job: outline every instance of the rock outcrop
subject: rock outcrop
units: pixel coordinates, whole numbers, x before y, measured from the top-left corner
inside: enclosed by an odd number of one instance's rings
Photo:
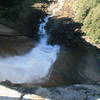
[[[22,55],[28,52],[35,46],[35,42],[32,41],[35,41],[31,39],[26,36],[24,36],[24,35],[19,33],[12,29],[4,25],[0,24],[0,56],[6,56],[10,55],[8,56]]]
[[[13,89],[9,88],[6,87],[1,85],[0,88],[0,100],[19,100],[22,96],[22,100],[100,100],[100,82],[96,82],[94,85],[94,83],[90,84],[80,84],[69,86],[58,87],[52,88],[32,88],[28,90],[30,91],[26,92],[25,93],[25,88],[23,88],[13,87]],[[24,91],[23,93],[21,92]],[[15,89],[17,90],[14,90]]]
[[[51,88],[24,88],[23,86],[19,87],[15,86],[16,85],[8,87],[10,88],[1,85],[0,88],[0,100],[18,100],[22,97],[23,97],[22,100],[100,100],[100,82],[95,82],[97,83],[85,84],[80,84],[68,86],[63,86]],[[86,46],[86,52],[93,51],[90,53],[92,53],[97,56],[95,51],[94,48],[95,47],[88,46],[86,45],[83,47],[83,42],[80,41],[80,35],[82,34],[76,34],[81,32],[77,29],[76,24],[78,25],[78,23],[75,23],[71,20],[64,18],[67,17],[74,17],[73,9],[74,5],[73,4],[74,0],[68,0],[64,1],[66,2],[64,6],[60,11],[56,17],[52,19],[48,26],[52,26],[48,28],[49,33],[52,32],[56,33],[56,32],[60,35],[56,35],[54,34],[51,36],[55,36],[55,40],[53,37],[53,41],[58,44],[60,43],[64,43],[69,49],[74,51],[74,49],[76,50],[73,54],[74,56],[75,52],[79,52],[77,50],[78,47],[78,50],[83,50],[79,47],[83,48]],[[9,55],[13,55],[13,56],[17,55],[21,55],[26,53],[34,47],[33,41],[27,37],[25,36],[19,36],[13,35],[13,33],[18,35],[20,33],[17,33],[13,30],[7,28],[7,31],[4,31],[5,29],[4,26],[1,25],[1,29],[3,29],[4,27],[4,30],[1,30],[1,36],[3,32],[5,33],[2,35],[5,35],[9,33],[10,37],[8,36],[6,36],[0,37],[0,55],[2,56]],[[24,28],[22,35],[29,35],[28,32],[31,33],[34,31],[34,33],[37,33],[38,28],[37,28],[39,23],[39,19],[45,15],[46,14],[42,11],[36,9],[35,11],[34,9],[34,13],[30,11],[25,17],[23,12],[21,16],[20,16],[18,24],[19,26],[22,25],[23,30]],[[93,57],[95,58],[99,66],[100,56],[100,48],[98,51],[98,57]],[[75,55],[75,59],[76,59],[74,62],[78,59],[77,58]],[[84,55],[82,51],[80,53]],[[73,63],[72,60],[71,61],[67,61]],[[93,48],[93,49],[90,50],[90,48]],[[38,19],[35,19],[33,18],[37,18]],[[33,23],[33,19],[34,19],[34,21]],[[59,69],[61,67],[60,65]],[[70,57],[69,55],[69,57],[68,60]],[[59,38],[59,42],[58,40]],[[77,40],[78,38],[78,42]]]
[[[0,25],[0,35],[5,35],[3,36],[8,35],[13,35],[17,34],[15,30],[9,28],[1,24]]]

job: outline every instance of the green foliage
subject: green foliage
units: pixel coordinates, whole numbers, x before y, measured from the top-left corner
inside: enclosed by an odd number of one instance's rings
[[[75,17],[79,22],[83,23],[82,30],[82,31],[86,33],[87,37],[88,35],[89,37],[91,41],[91,42],[96,43],[100,43],[100,0],[77,0],[76,6],[77,5],[76,13],[76,17]]]
[[[30,8],[33,3],[35,3],[35,1],[33,0],[6,0],[6,2],[4,1],[0,1],[0,17],[6,18],[7,19],[11,21],[16,21],[17,18],[18,20],[19,15],[22,11],[27,9]]]
[[[18,16],[18,12],[20,11],[20,7],[16,6],[17,7],[9,8],[2,8],[0,11],[0,17],[2,17],[12,21],[15,21]]]
[[[49,1],[47,0],[6,0],[6,3],[5,0],[2,1],[2,0],[0,2],[0,17],[6,18],[7,19],[11,21],[16,21],[16,18],[17,20],[20,14],[21,13],[25,12],[25,13],[29,10],[27,9],[31,10],[30,9],[32,5],[33,4],[39,2],[43,3],[47,3]]]
[[[100,43],[100,4],[98,4],[98,6],[92,9],[89,13],[87,17],[85,18],[82,29],[86,34],[87,32],[87,35],[91,38],[89,39],[93,39],[91,40],[96,43]]]
[[[0,6],[5,7],[10,7],[15,6],[21,4],[22,4],[23,0],[11,0],[13,1],[9,0],[6,0],[6,3],[5,0],[1,0],[0,2]]]
[[[12,21],[15,21],[19,14],[22,4],[23,0],[16,0],[10,1],[12,0],[6,0],[6,2],[4,1],[0,1],[0,17],[2,17],[8,19]]]
[[[77,19],[81,22],[83,22],[85,18],[88,14],[91,9],[97,6],[97,5],[100,1],[100,0],[78,0],[77,3],[76,17],[76,19]]]

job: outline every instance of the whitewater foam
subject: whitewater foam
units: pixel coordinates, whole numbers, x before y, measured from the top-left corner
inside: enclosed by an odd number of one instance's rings
[[[5,58],[0,57],[0,81],[3,81],[8,80],[14,83],[32,83],[30,82],[36,83],[40,80],[41,80],[47,76],[52,65],[53,65],[57,58],[57,56],[60,50],[60,46],[56,45],[52,46],[53,45],[48,45],[47,42],[48,38],[48,34],[46,32],[45,27],[48,22],[49,18],[50,18],[55,15],[55,13],[61,9],[64,3],[64,0],[58,0],[58,2],[57,2],[59,6],[53,10],[53,14],[44,18],[44,22],[41,23],[39,28],[39,32],[38,33],[40,36],[41,37],[39,42],[36,47],[31,50],[31,51],[26,54],[22,56],[9,56]]]

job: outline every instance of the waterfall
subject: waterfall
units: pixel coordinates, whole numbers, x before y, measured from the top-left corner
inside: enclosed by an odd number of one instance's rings
[[[52,15],[49,15],[44,18],[44,22],[41,23],[39,28],[39,32],[38,33],[40,36],[41,37],[39,42],[36,46],[35,48],[34,48],[28,53],[22,56],[9,56],[5,58],[0,57],[0,81],[3,81],[8,80],[12,82],[13,83],[32,83],[30,82],[35,83],[40,82],[40,80],[43,81],[41,80],[47,76],[52,65],[53,65],[57,58],[57,56],[60,50],[60,46],[58,45],[53,45],[55,46],[49,45],[47,44],[48,36],[48,34],[46,32],[45,27],[48,22],[49,18],[53,17],[57,11],[59,11],[62,7],[64,3],[64,0],[58,0],[56,4],[57,7],[54,7],[52,11]],[[52,7],[50,5],[49,11]]]

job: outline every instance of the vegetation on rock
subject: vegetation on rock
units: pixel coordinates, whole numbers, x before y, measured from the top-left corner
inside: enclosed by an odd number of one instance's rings
[[[100,7],[100,3],[97,7],[93,8],[85,19],[83,25],[82,29],[86,34],[87,32],[87,34],[90,38],[91,39],[96,43],[100,43],[100,11],[99,13]]]
[[[83,23],[82,31],[86,33],[86,34],[90,39],[93,43],[100,43],[100,11],[99,13],[100,9],[100,0],[77,0],[76,6],[77,4],[76,14],[76,18],[79,22]]]
[[[24,0],[12,0],[14,1],[7,0],[6,2],[4,1],[0,1],[0,17],[3,17],[13,21],[15,21],[18,16],[18,15],[20,11],[21,8],[22,10],[22,5]]]

